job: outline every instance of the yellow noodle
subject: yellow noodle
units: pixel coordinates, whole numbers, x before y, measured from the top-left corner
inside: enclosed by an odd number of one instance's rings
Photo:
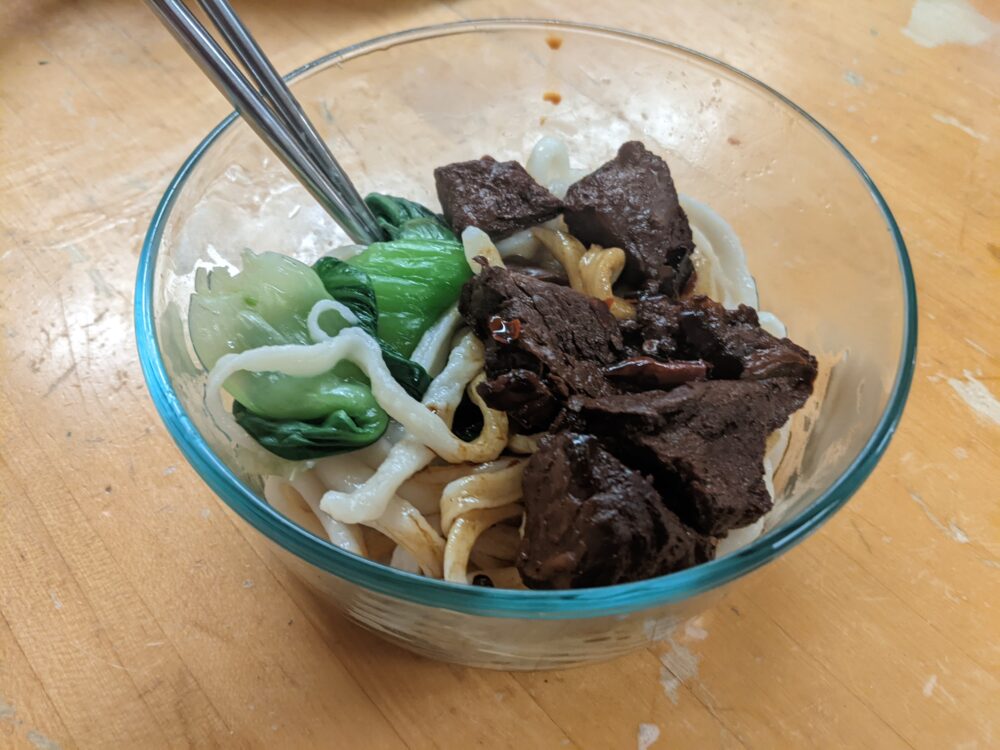
[[[425,575],[436,578],[442,578],[445,541],[441,536],[433,529],[420,512],[407,501],[396,497],[391,500],[387,509],[377,521],[365,523],[387,536],[408,552],[416,559]]]
[[[511,451],[518,454],[528,455],[537,452],[538,448],[538,443],[543,433],[539,433],[534,435],[512,434],[508,439],[507,447]]]
[[[466,391],[469,398],[480,411],[483,421],[483,426],[478,437],[471,443],[480,446],[480,450],[494,458],[500,455],[507,444],[509,433],[509,425],[508,418],[505,412],[489,408],[478,391],[478,386],[486,381],[485,373],[480,372],[469,384]]]
[[[518,504],[509,504],[502,507],[471,510],[457,519],[450,529],[444,553],[444,578],[450,582],[466,583],[469,557],[477,539],[485,530],[498,523],[521,515],[522,507]]]
[[[580,271],[580,263],[586,251],[582,243],[570,234],[541,227],[537,227],[531,230],[534,235],[563,267],[567,275],[571,288],[582,293],[586,293]]]
[[[445,487],[441,497],[441,526],[447,534],[458,517],[476,509],[491,509],[510,504],[520,498],[522,493],[522,479],[525,462],[521,461],[504,468],[494,471],[470,475],[454,480]]]
[[[508,457],[502,457],[494,461],[477,464],[434,464],[413,475],[412,481],[438,485],[442,488],[449,483],[455,480],[469,475],[498,470],[516,463],[519,459]]]
[[[625,252],[619,248],[601,248],[595,245],[590,248],[579,261],[579,269],[582,280],[584,293],[607,303],[612,315],[618,319],[631,319],[635,317],[635,304],[613,294],[613,285],[625,267]]]
[[[477,275],[481,272],[482,267],[476,259],[481,257],[486,261],[488,266],[504,268],[505,264],[499,252],[487,234],[478,228],[470,226],[462,232],[461,237],[466,259],[473,273]]]
[[[634,318],[635,309],[633,304],[615,295],[612,288],[625,266],[625,254],[620,248],[602,248],[595,245],[588,252],[579,240],[566,233],[536,226],[532,231],[534,235],[563,267],[572,289],[607,303],[614,317],[621,319]]]

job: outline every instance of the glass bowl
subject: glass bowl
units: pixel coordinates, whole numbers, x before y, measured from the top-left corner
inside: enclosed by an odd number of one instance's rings
[[[524,160],[537,138],[547,134],[565,138],[576,166],[597,167],[628,139],[639,139],[668,160],[680,192],[710,205],[737,230],[758,285],[762,307],[784,319],[792,338],[835,366],[781,521],[753,543],[721,559],[664,577],[605,588],[563,591],[515,591],[456,585],[401,572],[341,551],[285,518],[262,499],[262,474],[275,469],[257,455],[243,454],[213,425],[204,407],[205,372],[192,353],[185,321],[196,268],[237,262],[243,247],[288,253],[309,262],[348,240],[237,116],[230,115],[201,142],[168,186],[149,228],[138,269],[135,316],[140,361],[156,407],[182,452],[210,487],[235,511],[271,541],[297,573],[351,619],[400,645],[433,658],[486,667],[524,669],[561,667],[612,657],[667,635],[671,628],[709,605],[728,583],[767,563],[818,528],[856,491],[878,462],[900,418],[912,376],[916,337],[916,299],[911,269],[901,235],[883,198],[857,161],[825,128],[778,92],[718,60],[647,36],[562,21],[493,20],[463,22],[405,31],[348,47],[300,68],[289,77],[294,91],[362,193],[377,190],[436,205],[431,171],[438,165],[483,155]]]

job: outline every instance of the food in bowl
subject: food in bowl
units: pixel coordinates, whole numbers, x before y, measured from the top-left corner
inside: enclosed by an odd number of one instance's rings
[[[434,174],[442,215],[404,199],[374,194],[365,199],[387,235],[383,242],[343,248],[309,266],[281,254],[244,252],[242,270],[199,269],[189,315],[192,343],[209,374],[206,399],[215,422],[236,441],[260,446],[292,463],[264,484],[267,500],[301,525],[319,531],[340,548],[411,572],[471,585],[560,589],[611,585],[652,578],[699,564],[755,538],[774,509],[774,474],[789,445],[789,419],[811,396],[818,369],[814,356],[788,339],[778,318],[757,311],[756,288],[735,233],[708,206],[678,196],[666,162],[637,141],[624,143],[613,158],[588,174],[571,168],[565,143],[544,137],[524,165],[488,157],[439,167]],[[221,392],[234,398],[227,411]]]

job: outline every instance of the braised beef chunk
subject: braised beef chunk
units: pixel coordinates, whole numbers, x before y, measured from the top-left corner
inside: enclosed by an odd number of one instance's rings
[[[651,391],[598,398],[571,397],[568,406],[579,428],[598,436],[604,445],[629,466],[651,475],[667,506],[700,533],[718,535],[753,522],[770,509],[772,502],[763,480],[763,461],[767,436],[785,422],[791,413],[803,405],[812,388],[794,377],[776,377],[763,380],[713,380],[689,383],[667,391]]]
[[[560,589],[620,584],[665,574],[711,559],[715,543],[685,526],[674,513],[665,508],[655,487],[638,472],[628,468],[602,447],[595,437],[563,432],[547,437],[527,464],[524,475],[525,528],[516,567],[529,588]]]
[[[490,407],[506,410],[514,425],[522,432],[531,433],[547,429],[569,395],[600,396],[613,390],[601,369],[622,359],[624,355],[622,339],[617,323],[604,304],[568,288],[529,277],[504,268],[486,267],[463,287],[459,305],[460,312],[485,345],[487,382],[480,389]]]
[[[644,298],[638,302],[636,319],[627,326],[627,336],[634,347],[637,338],[641,340],[637,347],[643,354],[660,358],[701,359],[710,365],[709,377],[716,379],[754,379],[786,377],[811,385],[816,375],[816,360],[808,351],[786,338],[776,338],[761,328],[756,311],[745,305],[730,311],[704,295],[675,302],[663,296]]]
[[[455,163],[435,169],[434,175],[438,197],[445,217],[456,233],[460,233],[469,226],[474,226],[485,232],[494,240],[502,239],[520,230],[539,224],[555,217],[562,209],[561,201],[536,182],[517,161],[498,162],[488,155],[478,160]]]
[[[667,164],[636,140],[622,145],[616,157],[570,187],[566,195],[564,218],[572,234],[586,244],[621,247],[628,257],[620,281],[635,288],[657,291],[676,297],[684,289],[694,269],[690,256],[694,248],[691,230],[686,215],[680,206],[677,193]]]
[[[497,240],[563,212],[571,233],[584,243],[621,247],[627,256],[619,290],[636,301],[636,318],[617,322],[604,303],[569,288],[566,274],[537,259],[512,259],[510,268],[485,267],[462,287],[459,311],[484,344],[486,381],[478,388],[489,407],[505,411],[516,433],[548,432],[525,468],[522,488],[526,519],[516,567],[530,588],[574,588],[617,584],[661,575],[712,559],[717,537],[758,520],[773,505],[762,475],[767,438],[810,396],[817,371],[816,358],[792,341],[767,334],[750,306],[731,310],[704,296],[680,298],[693,280],[692,235],[666,163],[637,142],[624,143],[614,159],[571,186],[562,204],[514,162],[498,163],[490,157],[440,168],[434,174],[445,215],[457,231],[474,224]],[[479,424],[458,414],[455,426],[471,436]]]

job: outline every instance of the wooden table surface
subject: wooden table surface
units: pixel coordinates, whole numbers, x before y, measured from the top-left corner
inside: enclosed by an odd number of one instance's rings
[[[668,38],[720,57],[774,85],[828,125],[867,167],[897,216],[910,250],[920,291],[920,354],[910,402],[898,434],[873,476],[845,509],[805,544],[731,588],[731,595],[662,645],[607,664],[557,673],[512,674],[464,669],[419,659],[386,644],[325,610],[186,465],[158,419],[142,382],[132,332],[132,287],[141,238],[158,198],[184,157],[228,108],[141,3],[130,1],[5,0],[0,11],[0,728],[0,746],[47,750],[76,747],[579,748],[843,747],[1000,748],[1000,162],[1000,4],[977,0],[798,3],[644,3],[633,0],[366,0],[239,3],[239,8],[284,71],[335,48],[392,30],[460,18],[506,15],[565,17],[616,25]]]

